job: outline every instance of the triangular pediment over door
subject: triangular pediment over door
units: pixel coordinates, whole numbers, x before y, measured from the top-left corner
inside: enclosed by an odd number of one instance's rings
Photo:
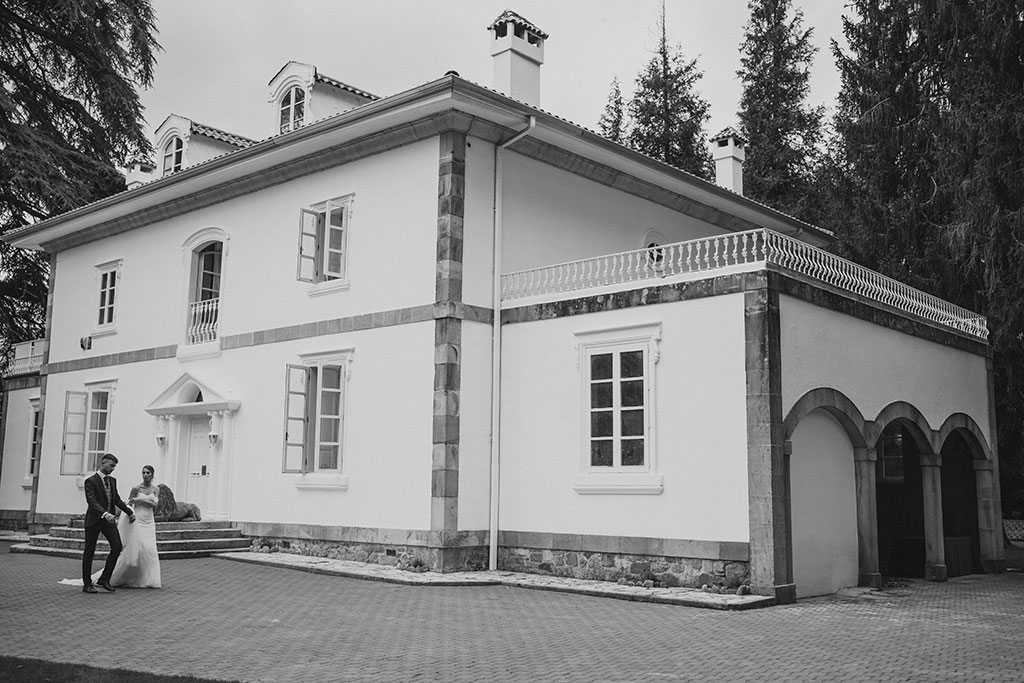
[[[235,399],[186,372],[173,383],[145,409],[148,414],[155,416],[182,415],[199,415],[222,411],[232,412],[238,409],[242,401]]]

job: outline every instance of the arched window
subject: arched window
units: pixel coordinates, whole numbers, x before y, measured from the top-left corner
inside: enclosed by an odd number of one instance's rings
[[[174,137],[168,142],[163,151],[163,176],[181,170],[183,161],[183,140],[179,137]]]
[[[303,125],[305,105],[305,91],[300,87],[296,86],[289,89],[281,100],[280,115],[280,132],[285,133],[294,130]]]
[[[193,252],[193,282],[189,312],[187,339],[189,345],[215,342],[218,336],[218,329],[223,248],[223,242],[216,241],[208,243]]]

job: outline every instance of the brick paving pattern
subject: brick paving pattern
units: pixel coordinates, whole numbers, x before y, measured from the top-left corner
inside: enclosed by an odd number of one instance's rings
[[[883,591],[852,590],[791,605],[748,611],[720,611],[500,586],[412,586],[360,580],[214,558],[163,562],[164,588],[89,595],[57,581],[80,574],[76,560],[6,552],[9,544],[0,542],[0,654],[238,681],[587,681],[1024,681],[1024,573],[1016,571],[996,576],[972,575],[940,583],[917,581]]]

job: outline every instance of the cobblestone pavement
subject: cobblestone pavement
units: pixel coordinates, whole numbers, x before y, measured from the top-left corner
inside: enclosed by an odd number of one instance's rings
[[[917,581],[883,591],[851,590],[790,605],[747,611],[719,611],[494,585],[399,585],[212,558],[163,562],[164,589],[88,594],[56,582],[80,574],[77,560],[7,552],[10,544],[0,541],[0,654],[238,681],[610,681],[1023,681],[1024,673],[1024,572],[960,577],[941,584]]]

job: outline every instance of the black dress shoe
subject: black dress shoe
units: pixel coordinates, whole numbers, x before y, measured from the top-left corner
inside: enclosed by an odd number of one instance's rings
[[[109,592],[115,592],[115,589],[111,586],[107,580],[100,580],[96,583],[105,590]]]
[[[96,593],[98,592],[95,587],[91,584],[85,584],[82,589],[84,593]]]

